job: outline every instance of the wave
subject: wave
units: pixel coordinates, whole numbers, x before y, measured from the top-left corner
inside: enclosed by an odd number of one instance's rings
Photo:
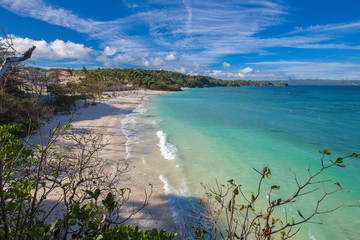
[[[159,139],[159,143],[157,145],[159,146],[161,154],[165,159],[170,160],[174,160],[176,156],[177,149],[176,146],[175,146],[171,144],[167,141],[167,134],[161,130],[160,130],[155,134],[157,135]]]
[[[189,194],[189,190],[186,186],[182,189],[177,189],[171,185],[167,177],[163,175],[158,176],[163,183],[164,185],[165,194],[169,197],[167,202],[170,209],[172,213],[172,215],[177,225],[181,226],[181,225],[183,218],[183,214],[182,212],[188,205],[190,197]]]
[[[139,126],[139,125],[135,120],[138,115],[141,115],[147,112],[147,110],[144,106],[144,102],[140,104],[131,112],[124,117],[121,121],[121,129],[124,134],[127,138],[126,147],[127,159],[129,159],[131,154],[131,150],[133,145],[138,142],[139,138],[136,133],[136,131]]]
[[[309,230],[308,235],[309,239],[312,240],[316,240],[316,237],[313,235],[312,234]]]

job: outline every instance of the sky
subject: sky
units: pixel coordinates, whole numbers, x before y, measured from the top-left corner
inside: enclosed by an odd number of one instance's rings
[[[130,68],[159,69],[174,71],[194,75],[205,75],[223,79],[278,80],[305,79],[360,80],[360,0],[243,0],[133,0],[99,0],[0,0],[0,25],[12,40],[16,49],[21,53],[34,45],[37,47],[30,62],[32,66],[47,68],[55,67],[70,68]],[[4,41],[5,35],[1,35],[0,41]]]

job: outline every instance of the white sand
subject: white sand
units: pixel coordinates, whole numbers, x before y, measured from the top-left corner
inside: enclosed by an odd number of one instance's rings
[[[79,108],[73,115],[73,119],[71,123],[75,129],[91,129],[100,130],[104,134],[104,138],[109,140],[110,144],[101,151],[100,156],[105,159],[110,159],[112,163],[126,162],[126,145],[127,139],[121,129],[121,121],[126,115],[130,113],[149,96],[154,95],[168,93],[160,91],[139,90],[135,92],[120,93],[116,98],[106,98],[94,106],[89,105],[88,108]],[[146,166],[141,162],[129,162],[130,166],[133,167],[127,175],[130,179],[124,182],[119,182],[119,188],[130,187],[132,192],[128,205],[128,209],[132,209],[132,205],[139,205],[145,199],[144,190],[150,182],[153,186],[153,193],[148,206],[142,210],[126,222],[126,224],[138,225],[142,229],[156,228],[163,229],[174,232],[175,224],[172,214],[167,204],[167,197],[164,191],[163,184],[159,178],[152,169]],[[70,115],[56,115],[53,120],[42,128],[43,136],[44,136],[59,123],[66,124],[70,118]],[[32,137],[37,142],[38,134]]]

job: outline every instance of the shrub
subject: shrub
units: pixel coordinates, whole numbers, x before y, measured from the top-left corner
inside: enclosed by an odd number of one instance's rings
[[[344,168],[343,162],[348,158],[355,157],[359,157],[360,155],[355,153],[345,157],[339,157],[334,160],[325,158],[331,154],[328,149],[319,151],[322,155],[320,168],[316,171],[312,171],[308,169],[308,177],[303,181],[299,181],[296,174],[293,173],[295,182],[297,187],[289,197],[283,198],[278,196],[273,198],[274,192],[280,189],[280,185],[272,185],[265,193],[261,190],[266,179],[271,178],[272,175],[269,167],[264,167],[261,171],[255,170],[259,175],[258,187],[251,195],[243,191],[243,186],[236,183],[234,179],[229,180],[227,185],[217,183],[215,187],[211,188],[204,187],[206,194],[206,199],[202,199],[193,206],[184,222],[185,226],[184,237],[188,237],[192,239],[247,239],[249,238],[269,240],[278,237],[281,239],[289,239],[296,235],[300,229],[298,226],[311,220],[315,215],[330,213],[345,205],[341,204],[329,210],[319,210],[324,199],[337,192],[342,190],[340,183],[336,181],[326,180],[320,180],[316,178],[329,168],[337,167]],[[290,216],[280,217],[282,207],[291,203],[306,195],[312,194],[319,189],[323,189],[323,192],[315,204],[313,212],[304,215],[299,208],[296,216]],[[266,195],[267,203],[267,207],[263,208],[257,207],[260,197]],[[326,191],[325,184],[337,185],[338,189],[330,191]],[[311,186],[315,186],[320,185],[318,188],[308,188]]]
[[[19,140],[11,132],[20,131],[20,125],[13,124],[0,126],[0,179],[1,183],[0,190],[0,239],[65,239],[69,238],[84,239],[110,239],[114,238],[153,239],[173,239],[176,234],[155,230],[141,231],[136,227],[123,225],[127,220],[146,206],[151,195],[145,191],[144,203],[135,209],[124,219],[119,218],[120,208],[130,199],[130,189],[126,188],[118,189],[117,184],[122,173],[128,170],[128,165],[119,166],[111,173],[105,173],[104,166],[108,163],[96,155],[107,144],[103,142],[102,135],[89,131],[77,132],[68,125],[55,129],[51,132],[47,142],[36,146],[28,144],[27,139]],[[58,189],[62,192],[48,211],[44,208],[48,195]],[[63,213],[60,218],[48,224],[49,217],[60,204],[65,205],[62,209]],[[66,146],[54,146],[54,142],[61,138]]]

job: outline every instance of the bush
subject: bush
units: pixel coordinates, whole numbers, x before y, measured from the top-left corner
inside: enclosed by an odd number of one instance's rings
[[[73,108],[77,105],[76,104],[77,97],[73,96],[63,95],[58,95],[54,97],[54,98],[50,103],[55,109],[56,112],[64,112],[62,111],[70,112],[72,108]]]
[[[34,130],[40,128],[40,122],[44,120],[49,120],[53,113],[53,108],[49,106],[45,103],[37,99],[33,98],[23,98],[15,97],[9,94],[4,93],[0,93],[0,125],[5,124],[17,123],[21,124],[23,133],[22,137],[26,136]]]
[[[280,239],[287,239],[291,238],[298,233],[300,229],[299,225],[310,221],[315,215],[330,213],[345,205],[340,204],[329,210],[320,210],[322,202],[331,195],[343,189],[338,181],[320,180],[317,177],[330,168],[336,167],[345,168],[344,161],[348,158],[354,157],[358,158],[360,155],[355,153],[345,157],[339,157],[334,160],[325,158],[331,155],[328,149],[320,150],[322,157],[320,161],[321,165],[317,171],[312,171],[309,167],[308,172],[309,176],[303,181],[298,180],[297,175],[293,173],[295,182],[297,187],[289,197],[283,198],[278,196],[273,197],[275,191],[279,190],[281,185],[272,185],[265,192],[261,190],[266,179],[271,178],[272,175],[269,167],[264,167],[261,171],[255,170],[259,175],[258,187],[250,194],[244,192],[242,184],[236,184],[234,179],[229,180],[227,185],[217,183],[214,188],[208,188],[204,186],[206,194],[206,199],[202,199],[193,206],[184,222],[185,226],[184,237],[188,237],[192,239],[215,239],[219,238],[224,239],[260,239],[269,240],[277,237]],[[312,194],[319,189],[323,189],[323,192],[315,204],[313,212],[304,215],[300,209],[297,210],[297,215],[291,216],[279,217],[282,213],[282,207],[292,203],[300,198],[309,194]],[[267,200],[267,206],[264,208],[257,207],[260,197]],[[337,189],[329,191],[325,189],[325,184],[336,185]],[[309,188],[310,186],[317,187],[317,188]]]
[[[172,239],[177,235],[153,229],[148,231],[139,231],[138,227],[125,226],[124,222],[146,206],[151,195],[145,192],[144,204],[135,209],[122,221],[119,217],[120,209],[130,198],[130,189],[126,188],[118,189],[117,184],[122,173],[127,171],[127,165],[117,167],[113,173],[105,173],[104,166],[108,163],[102,159],[98,158],[97,154],[105,145],[101,135],[88,131],[77,132],[71,129],[71,125],[66,125],[61,128],[54,129],[50,134],[47,143],[30,147],[25,140],[18,139],[11,132],[20,131],[20,125],[13,124],[0,126],[0,179],[1,183],[0,190],[0,239],[110,239],[114,238],[121,239]],[[60,190],[59,199],[46,211],[45,204],[49,195],[56,190]],[[48,223],[49,217],[60,204],[64,204],[62,216],[54,222]],[[66,141],[65,146],[54,146],[53,143],[61,138]]]

